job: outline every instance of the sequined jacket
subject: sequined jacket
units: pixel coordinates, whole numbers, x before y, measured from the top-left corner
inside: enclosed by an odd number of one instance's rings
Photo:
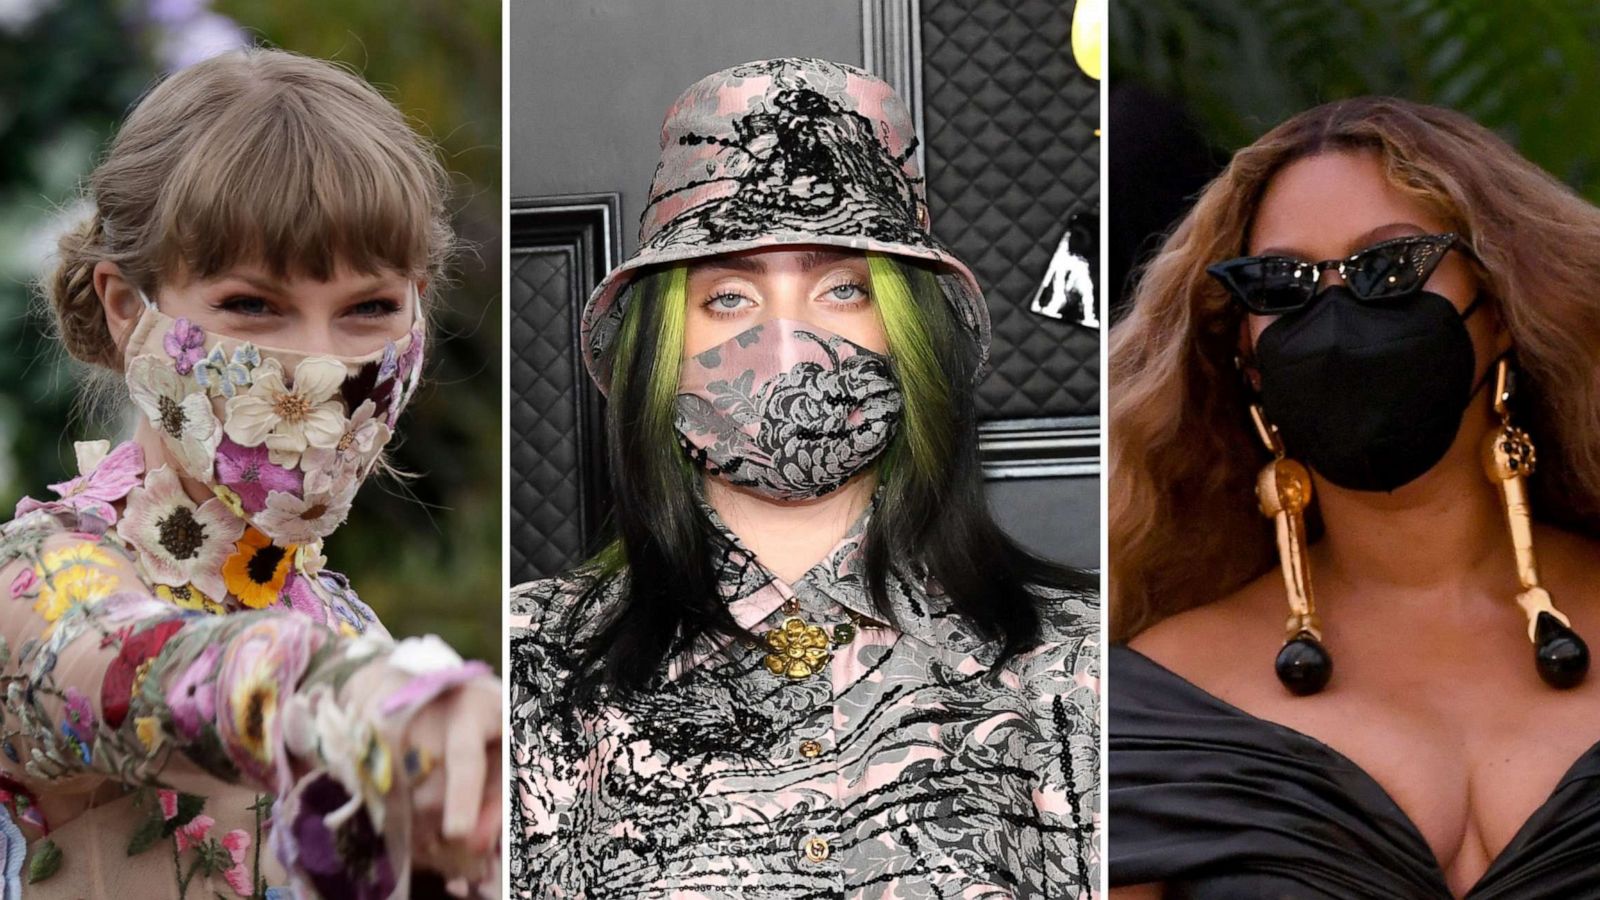
[[[729,549],[718,560],[721,589],[737,622],[764,638],[761,643],[707,641],[673,658],[644,690],[575,703],[570,693],[577,645],[597,632],[619,600],[617,589],[586,602],[580,576],[532,582],[514,589],[511,602],[512,894],[524,898],[944,898],[1086,898],[1099,877],[1095,843],[1099,744],[1096,598],[1041,591],[1045,641],[1030,652],[996,667],[996,645],[982,639],[937,590],[894,578],[890,592],[898,629],[879,623],[861,572],[864,519],[817,565],[791,586],[768,572],[719,521]]]

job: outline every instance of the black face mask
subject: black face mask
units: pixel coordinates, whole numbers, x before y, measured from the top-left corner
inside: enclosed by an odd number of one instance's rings
[[[1342,284],[1326,288],[1309,307],[1275,320],[1261,334],[1256,344],[1263,410],[1280,432],[1285,448],[1333,484],[1353,490],[1391,491],[1412,481],[1439,463],[1453,442],[1472,394],[1476,362],[1474,348],[1464,322],[1478,309],[1478,298],[1460,315],[1448,298],[1426,291],[1370,303],[1360,301]]]

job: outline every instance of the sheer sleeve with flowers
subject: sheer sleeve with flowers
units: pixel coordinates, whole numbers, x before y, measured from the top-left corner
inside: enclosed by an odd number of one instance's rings
[[[442,691],[490,673],[483,663],[465,663],[436,638],[392,643],[342,577],[325,569],[315,546],[282,548],[248,526],[217,497],[195,502],[165,466],[147,473],[138,443],[116,447],[79,445],[81,475],[54,488],[57,500],[21,502],[16,520],[0,528],[0,833],[6,898],[25,881],[41,890],[75,861],[72,847],[52,841],[52,832],[111,797],[133,799],[125,855],[170,854],[176,896],[271,896],[272,858],[263,861],[263,842],[300,892],[308,896],[383,898],[403,890],[409,853],[409,786],[428,763],[397,743],[410,714]],[[253,804],[225,813],[209,800],[219,785],[240,785],[259,793]]]

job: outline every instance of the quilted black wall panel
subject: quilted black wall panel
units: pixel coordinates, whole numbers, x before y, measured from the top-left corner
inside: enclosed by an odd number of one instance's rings
[[[509,463],[511,469],[509,542],[513,583],[556,574],[592,552],[592,541],[605,510],[603,444],[598,395],[584,371],[577,352],[577,316],[591,288],[615,260],[616,195],[593,197],[561,197],[515,203],[510,228],[511,361]]]
[[[1099,209],[1099,86],[1076,66],[1069,49],[1073,3],[1057,0],[921,0],[921,90],[929,200],[936,232],[972,267],[986,294],[994,324],[993,369],[979,389],[979,410],[985,419],[1079,418],[1099,415],[1099,331],[1029,313],[1028,306],[1073,212]]]

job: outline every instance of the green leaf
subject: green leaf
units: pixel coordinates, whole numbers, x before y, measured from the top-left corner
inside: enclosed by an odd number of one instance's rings
[[[1364,94],[1395,95],[1455,107],[1510,140],[1520,152],[1595,200],[1600,194],[1600,120],[1589,114],[1600,80],[1593,38],[1600,30],[1600,6],[1557,0],[1509,4],[1499,0],[1201,0],[1148,0],[1111,4],[1111,76],[1173,98],[1188,108],[1214,146],[1229,151],[1249,142],[1274,123],[1323,101]],[[1327,54],[1327,46],[1362,47],[1360,54]]]
[[[189,823],[204,810],[205,798],[201,796],[183,793],[179,793],[177,799],[177,807],[175,815],[164,823],[162,831],[163,836],[171,836],[178,829]]]
[[[29,862],[27,881],[31,884],[43,881],[54,875],[60,868],[63,856],[62,851],[52,840],[46,839],[36,849],[32,858]]]
[[[163,836],[164,822],[158,811],[155,816],[145,821],[133,834],[127,848],[127,855],[131,857],[142,853],[153,847]]]

